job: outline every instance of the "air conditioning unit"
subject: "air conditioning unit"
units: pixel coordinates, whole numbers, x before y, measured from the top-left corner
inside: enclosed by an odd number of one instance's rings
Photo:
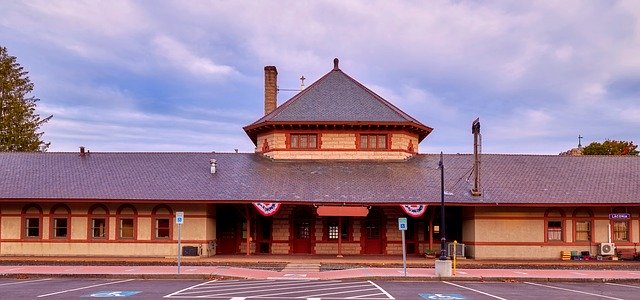
[[[599,247],[599,254],[602,255],[614,255],[615,253],[615,244],[613,243],[601,243]]]

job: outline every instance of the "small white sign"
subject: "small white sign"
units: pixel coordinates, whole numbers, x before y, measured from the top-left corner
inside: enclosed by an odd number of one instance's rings
[[[407,218],[398,218],[398,220],[399,230],[403,231],[407,230]]]
[[[180,211],[181,212],[176,212],[176,224],[183,224],[184,222],[184,212]]]

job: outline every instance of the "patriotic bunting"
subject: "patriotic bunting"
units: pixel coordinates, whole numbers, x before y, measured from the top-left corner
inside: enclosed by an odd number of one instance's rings
[[[271,216],[275,214],[279,209],[281,205],[280,203],[256,203],[258,202],[254,203],[253,204],[260,213],[264,216]]]
[[[404,211],[406,213],[410,216],[415,218],[420,217],[426,212],[427,206],[428,205],[400,205]]]

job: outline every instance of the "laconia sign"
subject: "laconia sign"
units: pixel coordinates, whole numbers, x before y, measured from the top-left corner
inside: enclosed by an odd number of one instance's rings
[[[613,213],[609,214],[609,219],[614,220],[626,220],[631,218],[630,214],[628,213]]]

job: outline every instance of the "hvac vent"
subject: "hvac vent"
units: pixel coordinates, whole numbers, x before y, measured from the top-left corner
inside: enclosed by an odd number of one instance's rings
[[[599,247],[599,254],[602,255],[614,255],[615,253],[615,244],[613,243],[601,243]]]

